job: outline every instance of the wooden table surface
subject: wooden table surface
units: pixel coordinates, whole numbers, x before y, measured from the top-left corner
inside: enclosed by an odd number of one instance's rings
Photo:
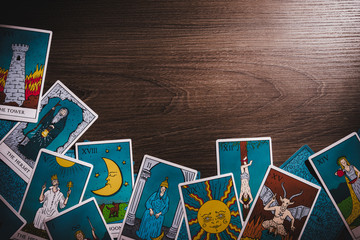
[[[57,80],[61,81],[100,115],[98,119],[78,141],[91,140],[132,139],[135,170],[139,167],[144,154],[156,157],[197,169],[203,177],[216,175],[216,139],[228,138],[271,137],[274,163],[278,167],[305,143],[316,152],[360,128],[360,1],[241,1],[237,0],[223,1],[155,1],[123,0],[119,1],[58,1],[11,3],[1,11],[1,24],[53,30],[53,35],[44,92]]]

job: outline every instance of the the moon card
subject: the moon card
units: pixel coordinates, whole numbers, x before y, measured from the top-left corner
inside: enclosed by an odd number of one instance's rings
[[[354,239],[360,239],[360,158],[360,137],[354,132],[345,137],[322,150],[310,156],[309,160],[333,204],[348,230]]]
[[[132,192],[134,181],[132,151],[132,144],[130,139],[126,139],[122,140],[115,140],[90,142],[76,143],[76,151],[77,159],[93,164],[93,172],[90,177],[89,182],[85,191],[84,199],[94,197],[99,205],[99,207],[108,226],[109,232],[114,237],[118,236]]]
[[[91,198],[84,201],[79,204],[72,207],[64,211],[55,217],[48,219],[45,223],[46,228],[49,234],[51,240],[78,239],[95,239],[108,240],[112,239],[108,233],[105,221],[96,202],[95,198]]]
[[[82,199],[93,167],[91,164],[84,162],[44,149],[42,149],[39,154],[29,183],[20,207],[20,213],[27,222],[24,228],[16,234],[18,239],[48,239],[48,235],[45,228],[44,222],[48,219],[57,215],[61,212],[79,203]]]
[[[295,175],[289,173],[275,166],[269,166],[268,170],[262,183],[259,191],[254,201],[254,205],[249,214],[246,220],[239,239],[300,239],[318,196],[320,191],[320,187]]]
[[[233,176],[231,173],[198,180],[188,183],[179,184],[179,190],[183,207],[185,214],[185,220],[188,232],[188,239],[237,239],[241,231],[242,226],[241,215],[238,198],[234,184]]]
[[[0,115],[0,119],[28,122],[37,122],[39,113],[40,101],[43,89],[52,36],[52,31],[5,25],[0,25]]]
[[[220,139],[216,141],[217,163],[217,174],[233,173],[234,179],[242,213],[242,221],[244,222],[252,206],[254,197],[257,193],[268,167],[273,164],[272,153],[272,143],[270,137],[264,137],[260,138],[244,138]]]
[[[37,123],[33,123],[19,122],[4,138],[0,143],[0,156],[3,161],[26,182],[28,182],[37,156],[40,149],[44,148],[61,154],[67,151],[88,128],[94,123],[98,116],[83,102],[59,81],[57,81],[42,98],[41,103],[41,111],[39,115],[39,119]]]
[[[142,162],[136,181],[135,185],[125,217],[123,226],[117,239],[175,239],[180,227],[183,217],[183,210],[181,206],[180,197],[178,189],[178,184],[189,181],[193,181],[198,171],[151,156],[145,155]]]
[[[2,239],[11,239],[11,237],[15,234],[17,230],[21,229],[26,223],[26,220],[8,203],[0,194],[0,235]]]

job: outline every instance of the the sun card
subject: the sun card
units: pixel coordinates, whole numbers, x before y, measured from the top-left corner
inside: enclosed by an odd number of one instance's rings
[[[27,222],[24,228],[18,234],[17,239],[48,239],[48,235],[45,229],[44,221],[59,214],[59,212],[63,211],[79,203],[82,199],[93,167],[91,164],[84,162],[44,149],[42,149],[39,154],[29,183],[20,207],[20,213]]]
[[[338,213],[325,191],[321,187],[321,190],[303,234],[302,237],[305,239],[319,239],[334,240],[342,238],[343,239],[351,239],[351,238]],[[280,168],[315,184],[321,186],[315,177],[315,173],[309,163],[308,158],[314,153],[310,147],[306,145],[304,145],[284,163],[280,167]]]
[[[270,137],[265,137],[263,138],[248,138],[220,139],[216,141],[217,163],[217,174],[233,173],[234,179],[242,213],[242,221],[244,222],[248,214],[253,203],[253,200],[257,193],[264,176],[269,166],[273,164],[272,155],[272,145]]]
[[[309,160],[320,180],[324,188],[331,199],[339,214],[353,238],[360,239],[360,179],[359,181],[360,173],[360,139],[356,132],[350,134],[322,150],[310,156]]]
[[[57,81],[42,98],[41,103],[41,111],[39,115],[39,121],[36,123],[19,122],[4,138],[0,144],[0,158],[4,160],[24,181],[28,182],[37,156],[40,149],[43,148],[60,153],[66,152],[76,141],[94,122],[98,116],[84,103],[59,81]]]
[[[189,239],[237,239],[241,231],[242,226],[241,215],[238,198],[234,184],[233,175],[230,173],[202,179],[191,182],[179,184],[179,188],[182,204],[184,210]]]
[[[132,192],[134,182],[132,152],[132,144],[130,139],[124,139],[122,140],[99,141],[93,142],[76,143],[76,154],[77,159],[93,164],[94,168],[84,195],[84,199],[94,197],[99,205],[102,214],[108,226],[109,231],[112,237],[117,237],[119,233]]]
[[[176,238],[183,216],[183,210],[181,206],[180,197],[178,189],[178,184],[188,181],[193,181],[198,171],[157,158],[151,156],[145,155],[142,162],[128,208],[125,215],[124,224],[120,232],[118,239],[172,239]]]
[[[38,29],[4,25],[0,25],[0,114],[0,118],[8,120],[28,122],[37,122],[39,113],[40,101],[43,89],[52,35],[52,31]]]
[[[241,233],[241,239],[300,239],[317,198],[320,191],[320,187],[312,183],[287,172],[275,166],[270,166],[261,185],[260,189],[254,201],[254,205],[249,214]]]
[[[78,239],[95,239],[108,240],[112,239],[107,229],[105,221],[96,202],[95,198],[91,198],[64,211],[55,217],[48,219],[45,223],[46,228],[49,234],[51,240]]]
[[[26,223],[25,219],[0,195],[0,235],[2,239],[9,239],[15,234],[17,230],[21,229]]]

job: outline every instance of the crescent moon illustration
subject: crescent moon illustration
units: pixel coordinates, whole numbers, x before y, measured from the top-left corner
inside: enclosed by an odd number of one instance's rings
[[[107,166],[108,174],[107,179],[106,177],[107,183],[106,181],[105,186],[97,190],[93,190],[92,193],[102,196],[109,196],[114,194],[119,191],[122,185],[123,180],[121,171],[119,167],[114,161],[107,158],[102,158]]]

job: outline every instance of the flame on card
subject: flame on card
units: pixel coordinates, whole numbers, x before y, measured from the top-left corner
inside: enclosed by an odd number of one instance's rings
[[[42,66],[37,65],[35,71],[26,76],[25,81],[25,99],[28,99],[30,95],[35,95],[35,96],[39,95],[41,88],[41,84],[44,70],[44,66],[40,65]]]

